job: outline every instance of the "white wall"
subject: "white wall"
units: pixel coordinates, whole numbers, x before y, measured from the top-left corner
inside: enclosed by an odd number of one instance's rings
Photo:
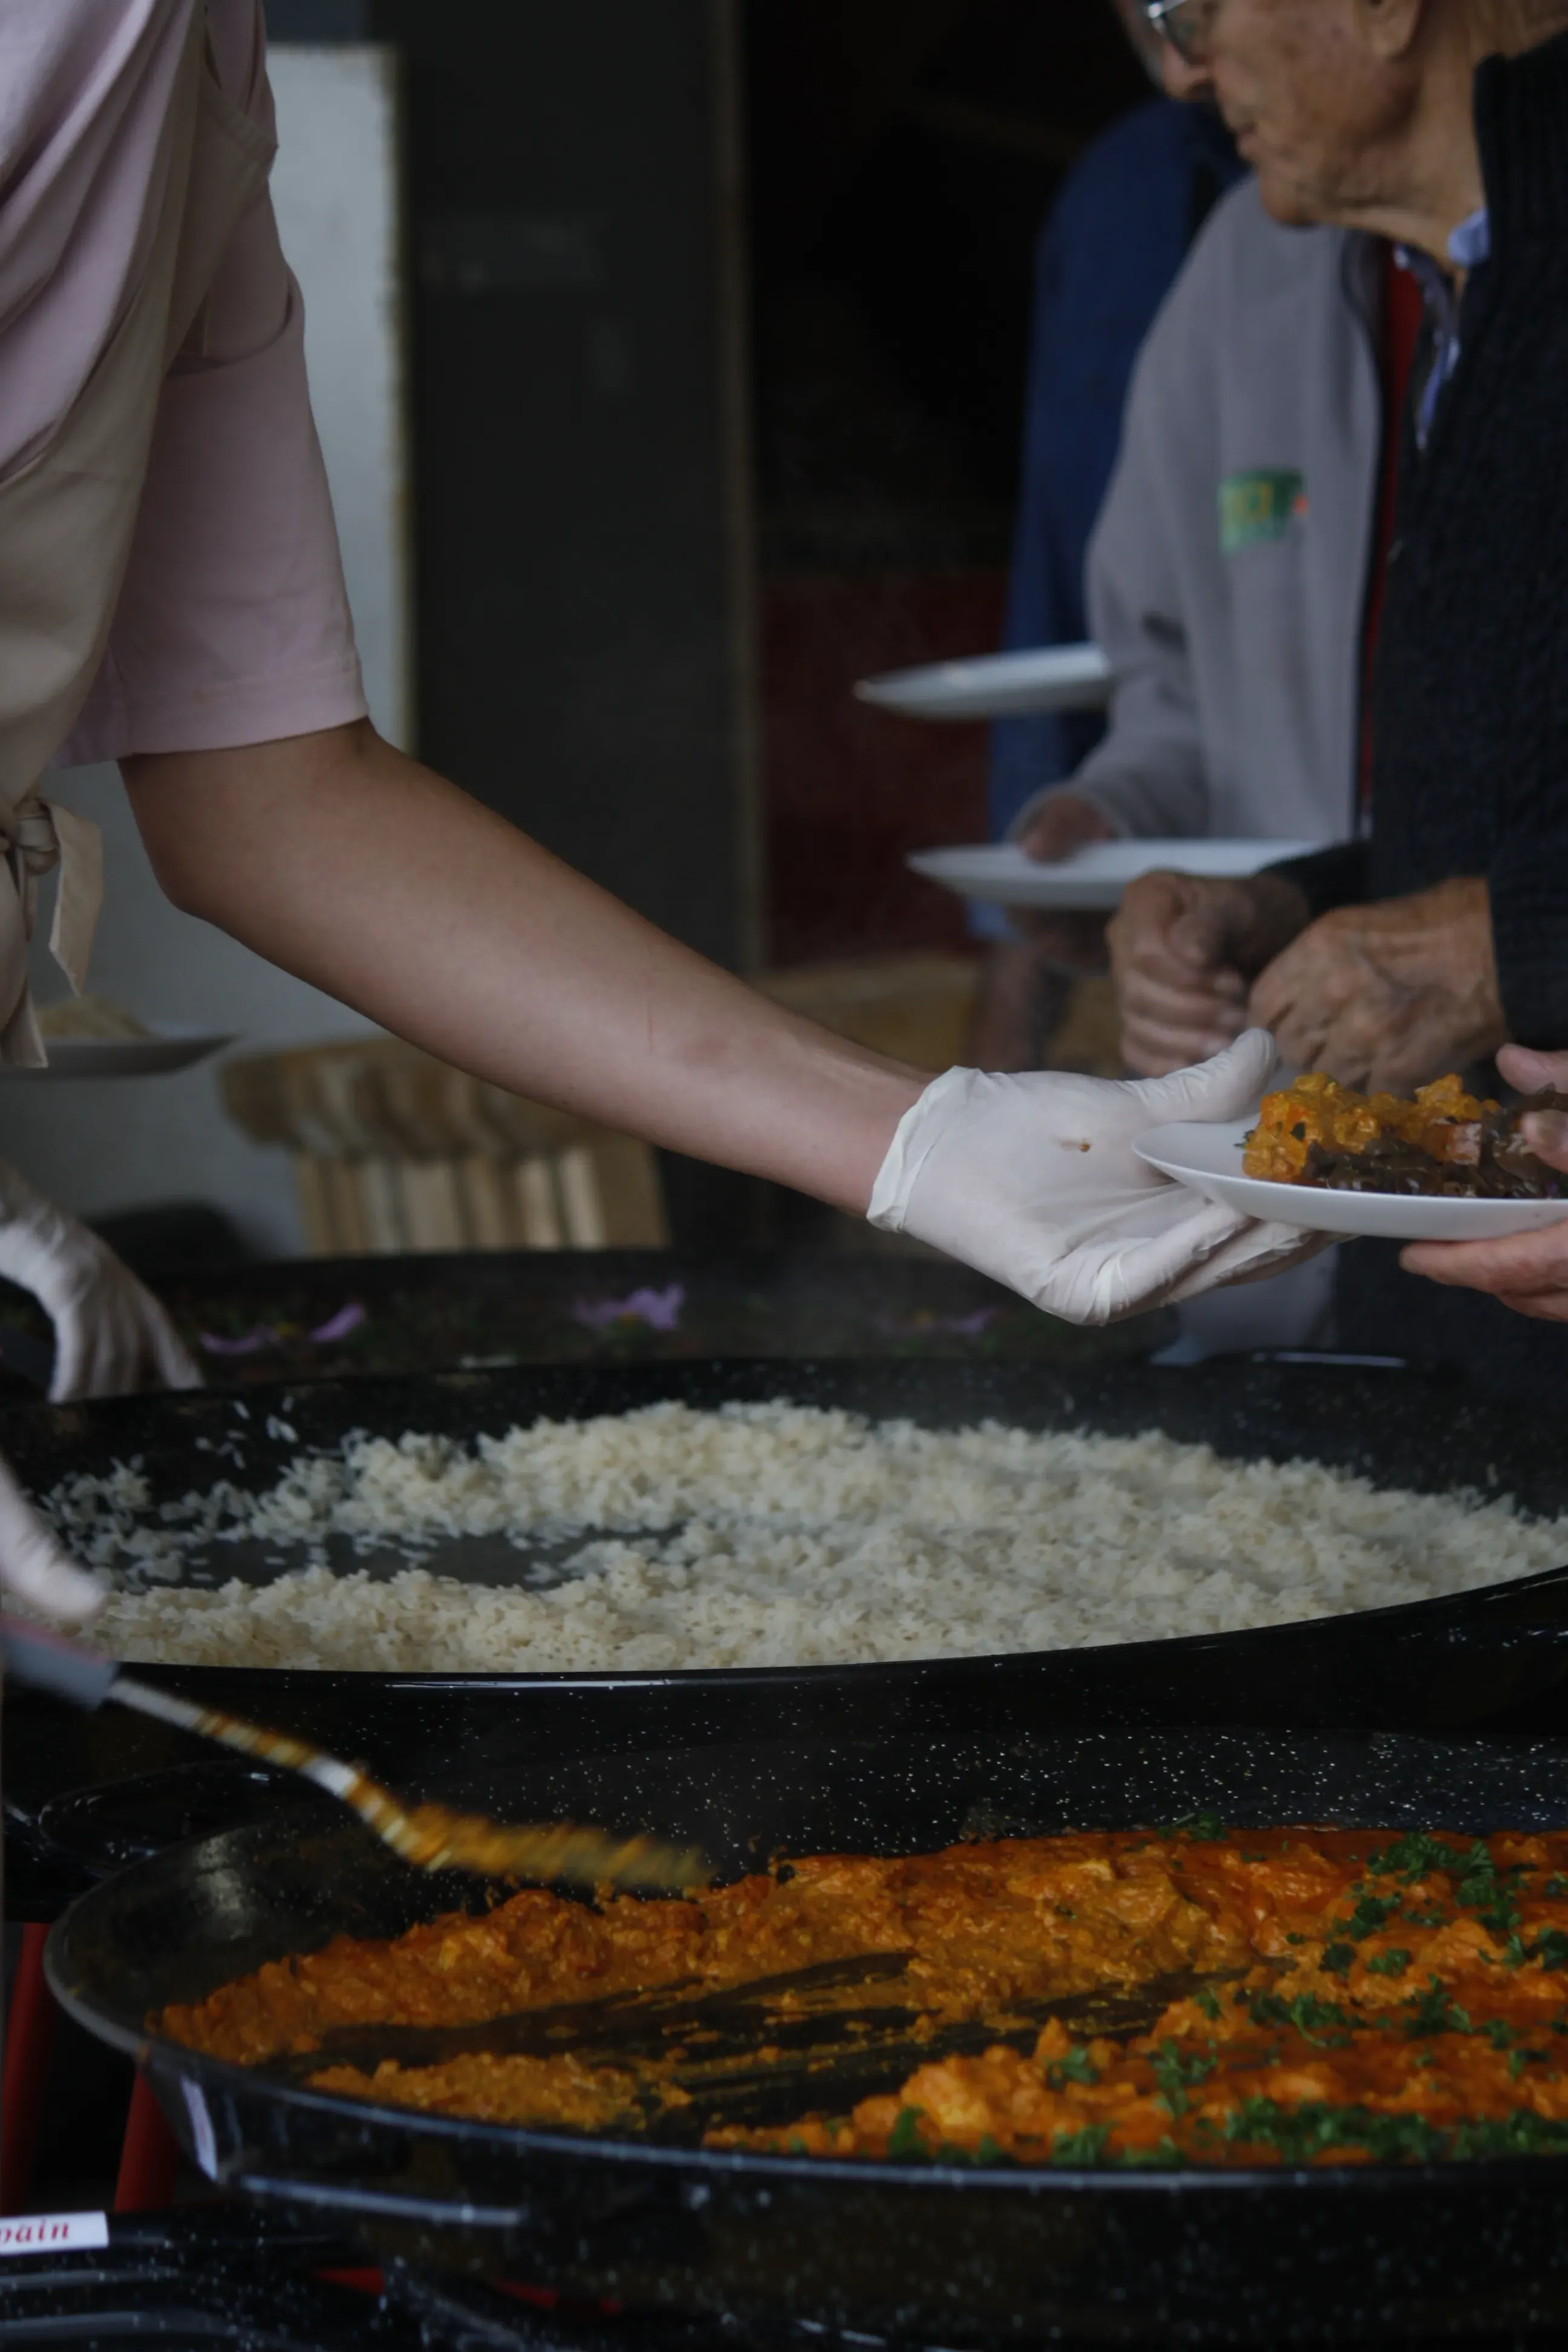
[[[373,717],[394,741],[411,739],[406,445],[398,254],[395,67],[390,52],[369,46],[300,46],[271,52],[281,142],[272,183],[284,247],[305,291],[307,359]],[[211,1064],[173,1077],[116,1082],[0,1077],[0,1150],[68,1206],[89,1215],[160,1201],[201,1199],[226,1209],[256,1248],[273,1255],[299,1250],[302,1240],[285,1154],[254,1147],[222,1112]],[[51,781],[53,789],[104,827],[107,888],[89,985],[150,1021],[234,1029],[245,1052],[365,1031],[370,1024],[202,924],[174,911],[157,890],[114,770],[93,767]],[[34,971],[42,996],[65,993],[65,982],[38,946]]]
[[[279,46],[269,53],[280,137],[272,190],[283,247],[305,292],[309,378],[337,517],[370,709],[381,733],[405,747],[413,741],[410,583],[407,519],[409,495],[402,278],[399,240],[397,65],[394,52],[375,46]]]

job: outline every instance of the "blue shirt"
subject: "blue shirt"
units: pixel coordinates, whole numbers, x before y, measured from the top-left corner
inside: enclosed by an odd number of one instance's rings
[[[1415,436],[1417,449],[1426,450],[1441,394],[1457,367],[1460,354],[1459,300],[1453,282],[1426,252],[1397,246],[1395,257],[1421,286],[1431,334],[1431,350],[1426,379],[1415,406]],[[1449,257],[1456,268],[1468,272],[1490,258],[1489,210],[1483,205],[1458,225],[1447,240]]]
[[[1224,125],[1208,109],[1154,100],[1114,124],[1080,159],[1064,185],[1037,246],[1021,493],[1003,643],[1007,650],[1077,641],[1086,636],[1084,575],[1087,550],[1119,452],[1123,407],[1137,355],[1207,209],[1244,172]],[[1040,787],[1071,774],[1103,730],[1095,714],[1045,715],[998,722],[993,730],[989,804],[993,837],[1001,837],[1019,808]]]

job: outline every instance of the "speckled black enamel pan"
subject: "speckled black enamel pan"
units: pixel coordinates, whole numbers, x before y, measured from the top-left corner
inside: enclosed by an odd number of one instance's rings
[[[774,1671],[513,1675],[163,1668],[159,1679],[191,1697],[309,1738],[416,1792],[459,1772],[580,1754],[842,1733],[919,1739],[947,1733],[1232,1724],[1528,1734],[1568,1733],[1568,1570],[1459,1598],[1261,1632],[1001,1658]],[[1568,1424],[1554,1396],[1534,1412],[1398,1369],[1230,1359],[1180,1370],[1134,1363],[1067,1372],[1019,1363],[719,1361],[612,1368],[562,1367],[360,1381],[26,1411],[7,1417],[3,1444],[37,1491],[67,1474],[139,1458],[157,1500],[209,1484],[219,1467],[262,1484],[304,1445],[335,1446],[351,1429],[499,1433],[534,1417],[610,1413],[670,1397],[701,1406],[776,1396],[950,1428],[991,1417],[1031,1428],[1079,1427],[1123,1434],[1153,1428],[1243,1459],[1314,1459],[1367,1475],[1384,1486],[1513,1494],[1527,1509],[1568,1510]],[[93,1875],[181,1837],[272,1812],[295,1791],[123,1714],[80,1717],[30,1693],[16,1693],[4,1710],[5,1788],[13,1836],[11,1902],[47,1917]],[[435,1565],[483,1579],[505,1571],[506,1557],[482,1542],[449,1544]]]
[[[335,1932],[384,1935],[467,1899],[472,1887],[408,1873],[352,1823],[305,1814],[168,1849],[87,1894],[53,1932],[47,1962],[55,1990],[88,2029],[141,2055],[183,2142],[216,2182],[359,2231],[375,2251],[652,2307],[834,2326],[950,2347],[1049,2339],[1270,2344],[1516,2331],[1568,2316],[1568,2160],[1243,2173],[1038,2171],[817,2162],[476,2125],[324,2096],[145,2039],[142,2021],[171,2000],[191,2000],[268,1958],[316,1948]],[[1466,1830],[1568,1822],[1568,1748],[1545,1741],[1428,1739],[1408,1734],[1227,1729],[1060,1730],[1042,1706],[1030,1725],[977,1716],[966,1733],[914,1719],[898,1734],[800,1737],[561,1761],[550,1769],[480,1776],[462,1790],[516,1814],[563,1811],[699,1842],[731,1873],[781,1850],[921,1851],[964,1834],[1159,1822],[1212,1806],[1237,1827],[1307,1820]]]

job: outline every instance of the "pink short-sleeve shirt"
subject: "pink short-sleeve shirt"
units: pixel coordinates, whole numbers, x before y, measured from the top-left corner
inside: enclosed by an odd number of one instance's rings
[[[151,751],[223,748],[318,730],[363,717],[365,707],[331,509],[305,382],[300,294],[281,254],[270,199],[263,193],[237,226],[214,279],[198,342],[175,359],[163,384],[133,543],[104,663],[58,765]],[[260,0],[5,0],[0,8],[0,480],[46,446],[134,294],[157,209],[160,133],[194,12],[204,7],[223,89],[269,140],[273,131]]]

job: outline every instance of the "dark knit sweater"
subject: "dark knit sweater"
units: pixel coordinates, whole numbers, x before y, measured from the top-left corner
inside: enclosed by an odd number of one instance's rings
[[[1514,59],[1489,58],[1477,73],[1475,108],[1492,253],[1468,278],[1460,316],[1461,354],[1422,453],[1406,424],[1398,513],[1373,693],[1373,823],[1370,841],[1281,867],[1305,887],[1316,913],[1338,903],[1405,896],[1458,876],[1487,877],[1502,1002],[1510,1037],[1539,1048],[1568,1048],[1568,34]]]

